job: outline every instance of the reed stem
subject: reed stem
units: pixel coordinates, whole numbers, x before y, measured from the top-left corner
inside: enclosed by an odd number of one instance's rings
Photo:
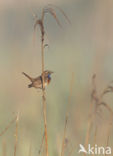
[[[45,87],[44,83],[45,85],[44,78],[44,28],[43,23],[42,21],[42,26],[43,30],[40,32],[42,33],[41,40],[41,51],[42,65],[42,96],[43,110],[44,125],[45,131],[44,129],[45,133],[45,138],[46,152],[46,156],[48,156],[48,143],[47,128],[47,124],[46,109],[46,98],[45,91]]]

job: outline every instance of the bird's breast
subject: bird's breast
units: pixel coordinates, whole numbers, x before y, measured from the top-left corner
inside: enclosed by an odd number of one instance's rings
[[[46,86],[50,83],[51,79],[49,79],[45,82],[45,86]]]

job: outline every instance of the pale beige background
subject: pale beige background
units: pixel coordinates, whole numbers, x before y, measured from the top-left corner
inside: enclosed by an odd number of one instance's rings
[[[49,149],[50,154],[55,156],[59,154],[61,146],[65,114],[68,110],[70,116],[67,133],[67,137],[69,141],[67,152],[72,149],[71,144],[76,147],[73,153],[73,156],[77,153],[79,143],[84,143],[85,134],[87,126],[89,107],[90,103],[91,83],[91,78],[93,73],[97,73],[97,82],[98,90],[101,91],[113,78],[113,0],[72,0],[68,1],[64,0],[52,0],[48,1],[40,0],[29,0],[17,1],[13,0],[1,1],[0,2],[0,131],[2,131],[13,118],[18,110],[20,110],[19,132],[19,137],[17,153],[20,156],[28,155],[30,143],[32,147],[32,155],[38,155],[39,146],[41,142],[41,138],[43,133],[43,124],[41,98],[41,92],[34,89],[28,89],[27,86],[30,82],[20,73],[24,71],[34,77],[40,74],[41,70],[40,39],[40,33],[38,30],[35,47],[33,43],[33,27],[34,21],[32,13],[36,13],[40,17],[41,8],[50,3],[54,4],[63,9],[70,19],[72,24],[70,25],[64,20],[62,15],[57,10],[57,15],[62,25],[63,29],[59,28],[53,18],[49,15],[47,16],[45,24],[48,35],[49,41],[46,40],[50,47],[45,49],[45,63],[46,69],[54,70],[51,83],[47,90],[47,102]],[[7,149],[7,155],[12,156],[14,148],[14,135],[15,127],[13,124],[10,129],[2,136],[0,138],[0,155],[2,155],[2,142],[5,141]],[[72,72],[74,72],[74,78],[73,91],[70,104],[68,104],[69,91]],[[113,109],[113,95],[111,94],[105,99],[109,104]],[[103,137],[102,131],[104,131],[104,127],[98,134]],[[110,144],[112,147],[113,143],[112,138]]]

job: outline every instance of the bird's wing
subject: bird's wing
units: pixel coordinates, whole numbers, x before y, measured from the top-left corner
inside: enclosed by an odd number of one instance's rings
[[[34,79],[33,83],[35,87],[40,88],[42,88],[42,80],[41,76],[38,76],[38,77]]]
[[[34,77],[34,81],[37,81],[42,82],[42,78],[43,77],[39,76],[35,78]]]

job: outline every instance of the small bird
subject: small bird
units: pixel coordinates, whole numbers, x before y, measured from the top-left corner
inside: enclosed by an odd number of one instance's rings
[[[41,83],[43,83],[42,80],[42,75],[44,74],[44,87],[48,85],[50,83],[51,79],[51,74],[54,72],[47,70],[45,70],[44,73],[37,77],[35,78],[30,77],[30,76],[23,72],[22,74],[24,74],[32,83],[28,85],[28,89],[29,88],[33,87],[38,89],[42,89],[43,84]]]

